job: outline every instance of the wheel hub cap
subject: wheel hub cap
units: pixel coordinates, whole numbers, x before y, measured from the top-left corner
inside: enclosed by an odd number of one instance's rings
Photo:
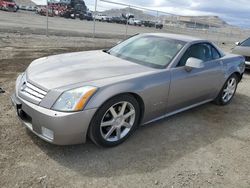
[[[231,100],[234,94],[236,89],[237,83],[236,79],[232,77],[233,78],[229,79],[223,91],[223,94],[222,99],[225,103]]]
[[[132,104],[124,101],[125,102],[120,102],[112,106],[107,110],[102,119],[100,127],[101,134],[104,139],[111,142],[120,140],[121,139],[127,135],[131,129],[135,121],[135,110]]]

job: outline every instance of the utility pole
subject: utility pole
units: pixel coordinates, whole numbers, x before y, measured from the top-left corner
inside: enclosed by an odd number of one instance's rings
[[[96,26],[96,19],[97,5],[97,0],[95,0],[95,6],[94,15],[93,28],[93,38],[95,38]]]
[[[155,28],[157,29],[157,23],[159,22],[158,18],[159,16],[159,12],[157,10],[157,16],[155,24]]]
[[[47,21],[46,26],[46,35],[48,38],[48,0],[47,0],[47,4],[46,13],[46,17]]]
[[[128,10],[128,14],[126,15],[127,19],[126,17],[127,20],[126,27],[125,40],[127,38],[128,32],[128,25],[130,12],[130,6],[129,4]]]

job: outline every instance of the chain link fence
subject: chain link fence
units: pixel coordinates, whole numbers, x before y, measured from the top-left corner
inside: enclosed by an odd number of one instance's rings
[[[49,1],[37,6],[36,11],[33,10],[34,18],[22,18],[24,20],[26,20],[25,24],[27,24],[27,20],[30,19],[30,27],[38,28],[45,31],[44,34],[51,35],[76,36],[90,38],[98,45],[97,39],[105,41],[107,47],[116,42],[138,33],[144,33],[161,32],[183,34],[211,40],[219,45],[227,43],[233,44],[238,41],[241,41],[249,36],[250,30],[242,29],[230,26],[222,22],[218,17],[212,16],[202,16],[196,17],[176,15],[152,9],[106,0],[96,0],[83,2],[79,0],[61,0],[61,2],[49,0]],[[33,16],[30,12],[28,15]],[[23,21],[20,21],[20,26]],[[36,23],[43,23],[42,25]]]

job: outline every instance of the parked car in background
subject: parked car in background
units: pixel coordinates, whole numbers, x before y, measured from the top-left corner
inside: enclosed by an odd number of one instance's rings
[[[20,5],[19,8],[21,10],[26,10],[26,6],[24,5]]]
[[[245,69],[244,56],[223,53],[219,48],[209,41],[186,36],[162,33],[137,34],[108,50],[98,50],[63,54],[41,58],[32,62],[24,73],[19,75],[16,82],[16,91],[11,97],[13,105],[21,122],[32,132],[48,142],[61,145],[84,143],[88,137],[98,145],[106,147],[116,146],[126,140],[136,129],[141,124],[146,124],[212,101],[219,105],[228,105],[233,98],[238,84],[241,80]]]
[[[91,12],[87,12],[83,14],[80,14],[79,18],[81,19],[79,20],[83,20],[92,21],[93,20],[93,16]]]
[[[143,21],[142,24],[146,27],[155,27],[157,29],[162,29],[163,28],[163,24],[159,23],[161,22],[147,21]]]
[[[162,29],[163,28],[163,24],[159,22],[156,22],[155,25],[156,29]]]
[[[246,69],[250,69],[250,38],[247,39],[242,42],[236,42],[236,46],[237,47],[233,48],[232,53],[241,55],[245,57],[245,59]]]
[[[142,21],[134,18],[130,18],[128,22],[129,25],[141,26],[142,25]]]
[[[99,21],[106,22],[110,19],[109,18],[107,15],[102,14],[98,13],[100,14],[95,15],[95,20]]]
[[[18,9],[18,7],[14,0],[0,0],[0,8],[1,10],[10,11],[16,12]]]
[[[155,22],[151,21],[144,21],[142,22],[145,27],[155,27]]]
[[[125,24],[127,24],[127,19],[126,19],[122,17],[112,17],[111,20],[112,23]]]
[[[36,11],[36,7],[34,6],[26,6],[26,10],[29,11]]]

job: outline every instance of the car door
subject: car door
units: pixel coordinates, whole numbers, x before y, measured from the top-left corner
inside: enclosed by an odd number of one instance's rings
[[[221,81],[224,75],[222,69],[221,55],[215,47],[209,43],[198,43],[193,45],[189,47],[183,55],[179,62],[175,67],[171,69],[171,81],[168,106],[167,113],[171,112],[210,100],[214,98],[220,89]],[[189,57],[193,57],[202,60],[204,64],[204,68],[194,68],[190,71],[187,71],[185,64]]]

